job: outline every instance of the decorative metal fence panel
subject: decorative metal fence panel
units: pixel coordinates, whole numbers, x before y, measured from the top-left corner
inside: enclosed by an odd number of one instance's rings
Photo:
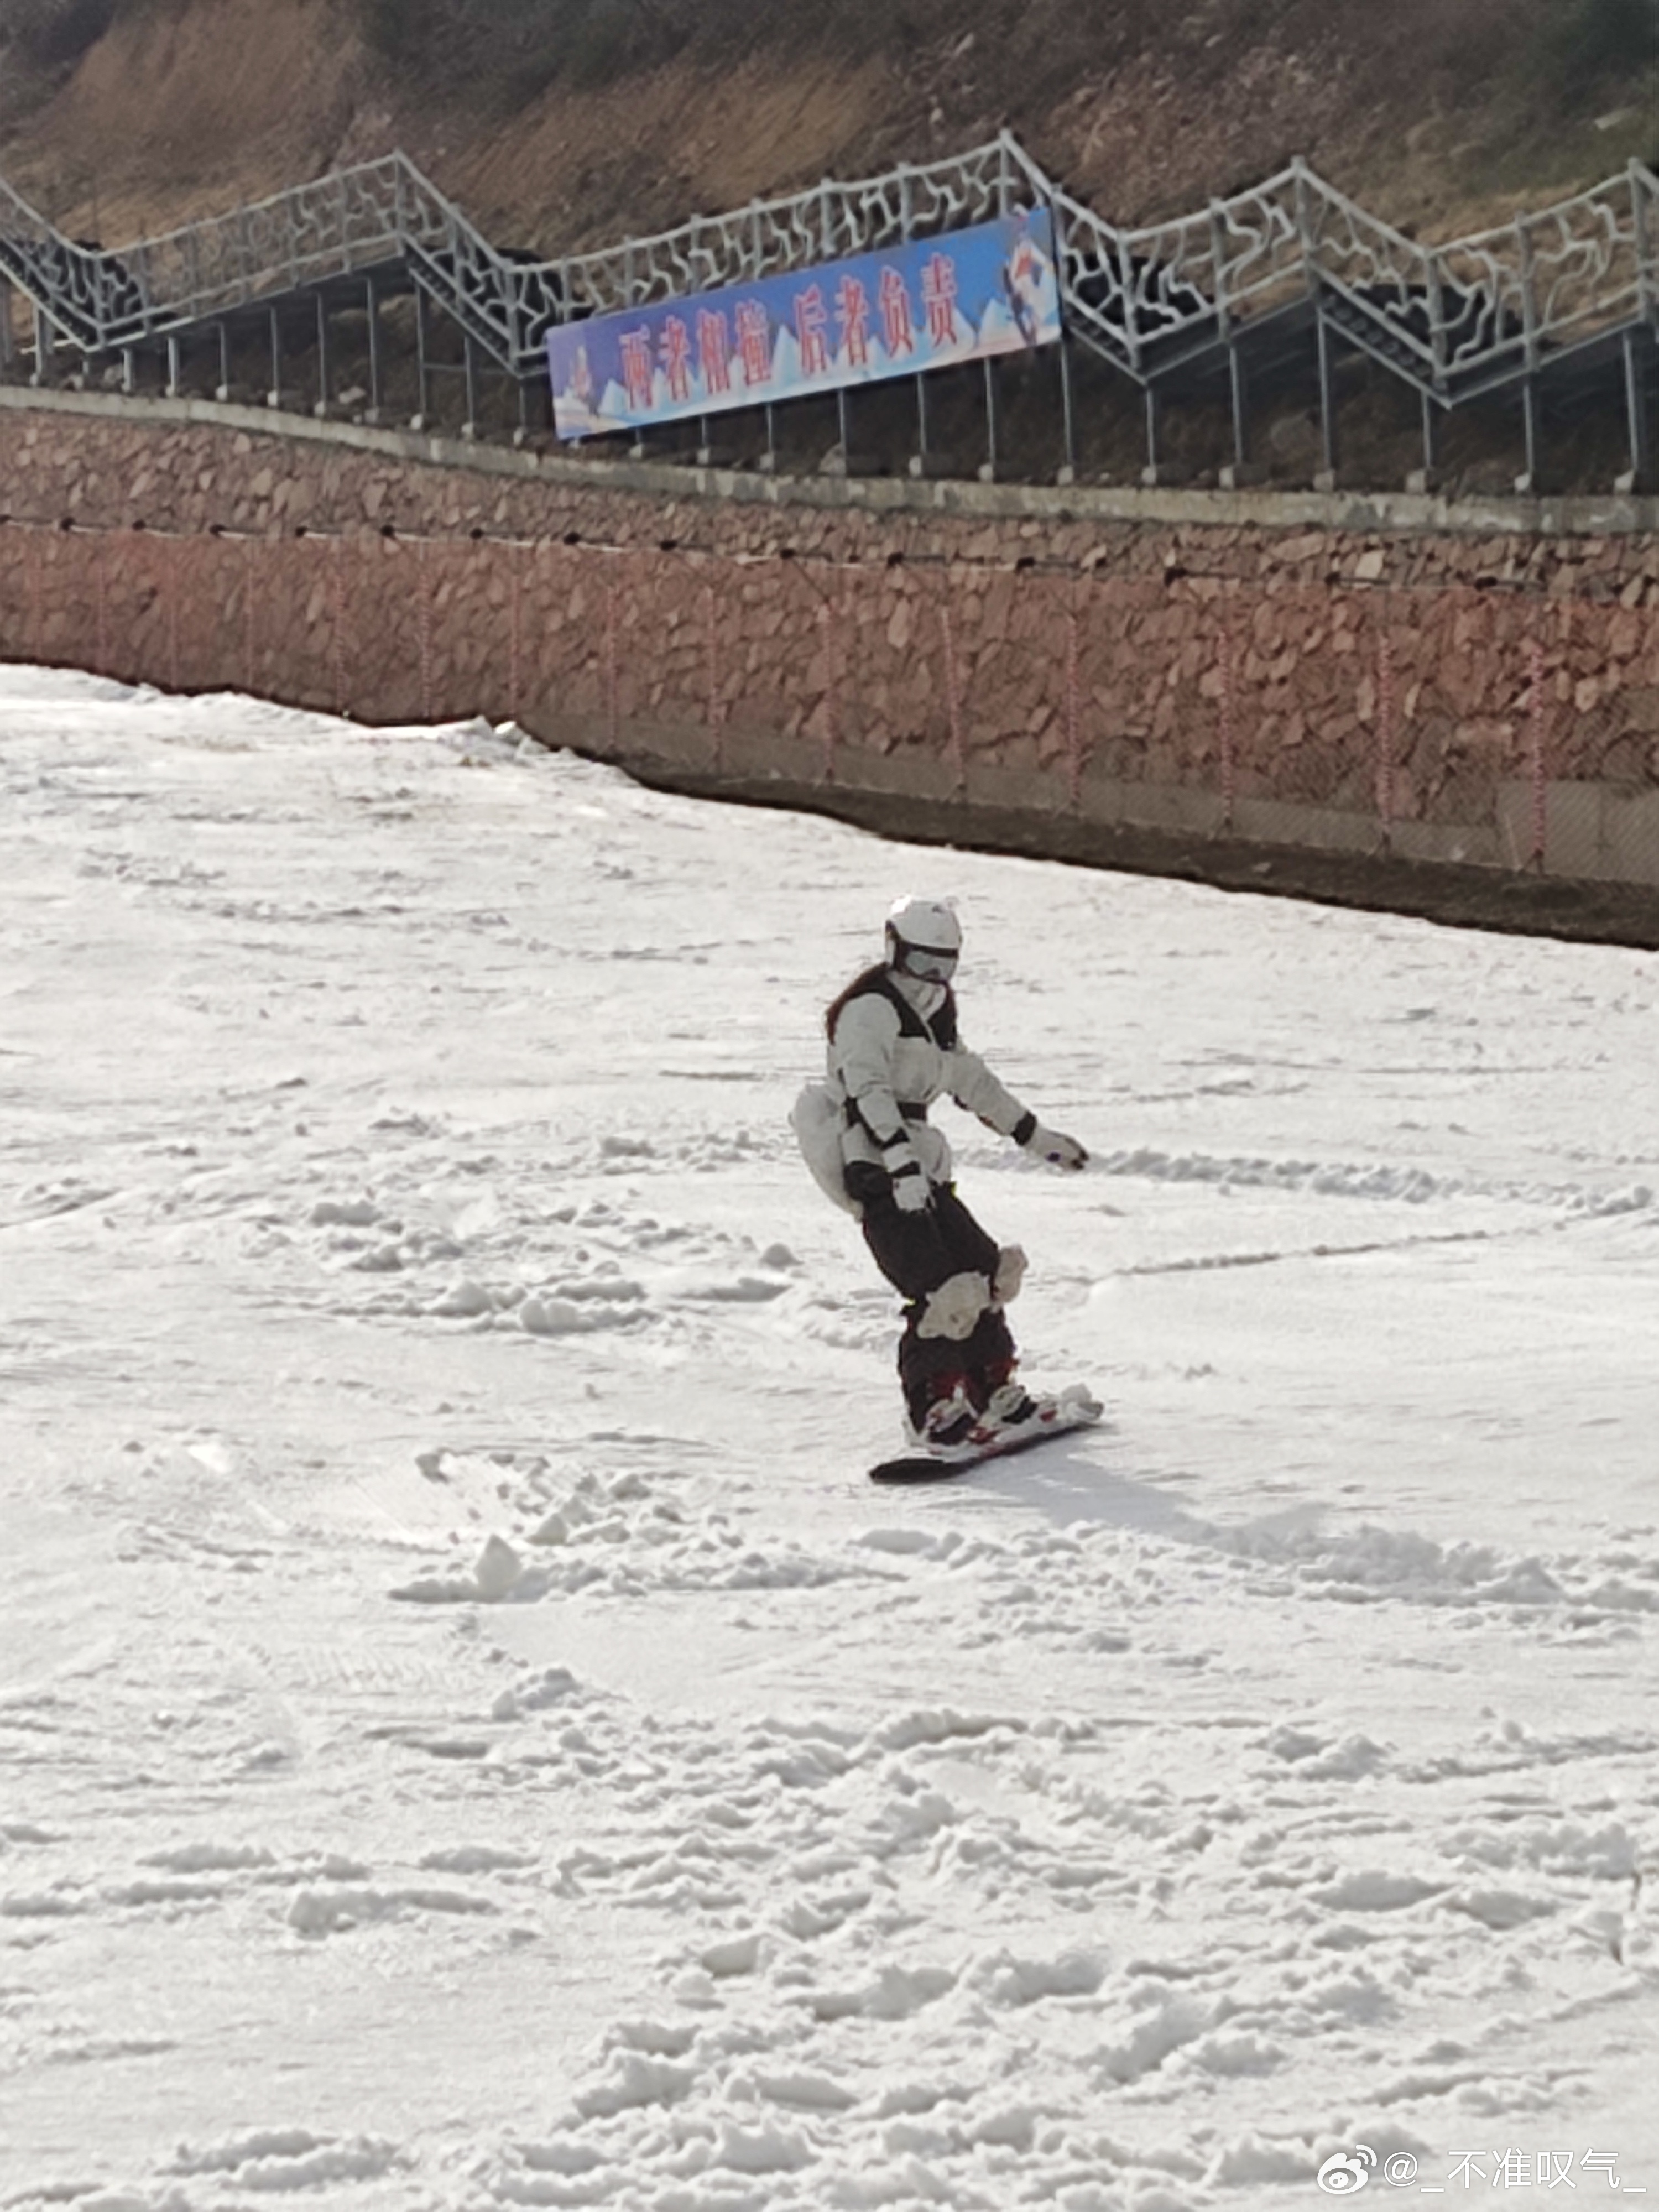
[[[395,259],[507,369],[523,380],[543,374],[541,344],[548,324],[708,290],[980,222],[1023,201],[1052,206],[1061,234],[1062,290],[1072,330],[1127,374],[1145,381],[1184,350],[1225,337],[1240,321],[1298,300],[1332,302],[1345,329],[1443,404],[1527,373],[1549,356],[1659,316],[1659,177],[1639,162],[1602,185],[1502,228],[1431,246],[1417,244],[1297,163],[1262,184],[1170,222],[1133,229],[1114,225],[1059,185],[1008,133],[958,155],[854,182],[833,181],[595,251],[533,260],[497,250],[404,155],[392,155],[113,252],[68,240],[0,180],[0,275],[18,286],[69,342],[91,354],[107,352]]]

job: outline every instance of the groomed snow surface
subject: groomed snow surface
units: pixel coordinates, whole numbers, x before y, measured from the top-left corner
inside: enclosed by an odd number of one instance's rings
[[[596,2205],[634,2212],[1051,2206],[1078,2212],[1313,2206],[1321,2164],[1346,2154],[1372,2202],[1659,2200],[1659,983],[1652,958],[878,842],[825,822],[679,800],[481,726],[374,733],[229,697],[184,700],[15,667],[0,672],[0,2203],[91,2212],[228,2212],[291,2200],[363,2212]],[[862,1476],[897,1441],[894,1303],[793,1155],[786,1112],[821,1060],[821,1006],[877,949],[885,906],[904,889],[960,897],[965,1034],[1044,1118],[1094,1149],[1085,1176],[1051,1176],[947,1107],[969,1202],[1033,1260],[1017,1319],[1031,1378],[1097,1386],[1104,1427],[944,1486],[889,1493]]]

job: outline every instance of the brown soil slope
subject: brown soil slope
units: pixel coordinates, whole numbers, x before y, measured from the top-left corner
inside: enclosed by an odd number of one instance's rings
[[[501,240],[565,251],[813,181],[945,154],[1010,125],[1045,164],[1118,221],[1184,213],[1300,154],[1375,210],[1427,235],[1449,235],[1607,177],[1633,155],[1659,156],[1659,0],[773,0],[761,11],[726,0],[0,0],[0,170],[68,229],[112,243],[402,145]]]

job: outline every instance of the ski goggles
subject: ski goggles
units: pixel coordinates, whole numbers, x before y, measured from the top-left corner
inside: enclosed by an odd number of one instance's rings
[[[957,951],[906,945],[903,949],[902,965],[904,972],[919,980],[945,983],[952,979],[960,957]]]

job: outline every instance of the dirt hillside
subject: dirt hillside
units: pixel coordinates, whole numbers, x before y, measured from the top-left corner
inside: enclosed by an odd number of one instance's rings
[[[1047,165],[1117,220],[1187,211],[1302,153],[1344,188],[1425,235],[1445,235],[1590,183],[1659,151],[1659,0],[776,0],[759,12],[734,0],[0,0],[0,171],[74,234],[119,240],[402,145],[501,240],[558,251],[738,204],[756,194],[948,152],[1010,124]]]

